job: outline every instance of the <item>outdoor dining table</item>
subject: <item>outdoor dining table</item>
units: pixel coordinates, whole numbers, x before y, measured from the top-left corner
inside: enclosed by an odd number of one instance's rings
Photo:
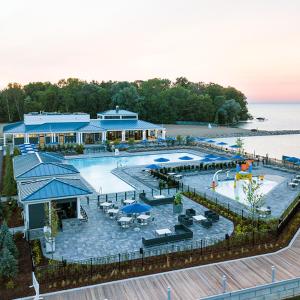
[[[122,227],[127,228],[129,227],[129,223],[132,221],[132,217],[128,217],[124,216],[122,217],[117,221],[120,222],[121,226]]]
[[[170,230],[171,229],[166,228],[164,229],[159,229],[154,232],[159,236],[163,236],[161,235],[165,236],[168,235],[172,233]]]
[[[136,202],[137,201],[130,199],[126,199],[128,200],[124,200],[123,203],[126,204],[132,204]]]
[[[147,220],[148,221],[150,217],[150,215],[146,215],[142,214],[138,216],[137,219],[141,220],[141,225],[146,225],[148,224]]]
[[[192,217],[196,222],[199,222],[207,220],[207,218],[205,216],[201,215],[196,215]]]
[[[163,195],[154,195],[153,198],[156,199],[163,199],[166,197]]]
[[[105,212],[107,212],[107,214],[109,214],[112,219],[117,213],[118,215],[119,209],[111,208],[113,209],[109,209]]]

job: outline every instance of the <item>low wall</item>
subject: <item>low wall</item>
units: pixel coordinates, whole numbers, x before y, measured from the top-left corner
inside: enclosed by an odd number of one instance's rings
[[[272,283],[251,288],[241,290],[229,293],[225,293],[213,296],[202,298],[200,299],[211,300],[243,300],[247,299],[268,300],[287,299],[291,297],[298,296],[300,295],[300,278],[296,278],[294,279],[286,280]]]

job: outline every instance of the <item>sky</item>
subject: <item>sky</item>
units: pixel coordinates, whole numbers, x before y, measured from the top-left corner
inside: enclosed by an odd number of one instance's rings
[[[23,84],[34,81],[48,81],[55,82],[63,78],[75,77],[86,80],[144,80],[156,77],[174,80],[182,75],[193,81],[214,82],[227,86],[233,86],[244,92],[250,102],[300,102],[300,0],[294,0],[159,0],[42,0],[0,0],[0,88],[4,88],[9,82],[17,82]]]

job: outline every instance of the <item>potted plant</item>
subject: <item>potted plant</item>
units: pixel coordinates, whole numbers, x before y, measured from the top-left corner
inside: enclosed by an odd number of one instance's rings
[[[44,233],[46,249],[46,253],[51,253],[55,252],[55,236],[57,235],[58,231],[58,224],[59,220],[58,217],[57,212],[54,205],[50,202],[49,205],[47,202],[45,205],[45,224],[46,224],[43,229]]]
[[[183,210],[182,198],[182,194],[181,193],[177,193],[175,196],[173,204],[173,213],[180,214]]]

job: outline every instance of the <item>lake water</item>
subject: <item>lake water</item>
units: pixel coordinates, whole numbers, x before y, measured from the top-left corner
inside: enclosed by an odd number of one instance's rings
[[[249,111],[254,118],[250,121],[239,124],[239,127],[248,129],[273,130],[300,130],[300,104],[274,104],[248,104]],[[260,117],[266,118],[266,121],[259,121],[255,119],[255,118]]]
[[[263,130],[300,130],[300,104],[249,104],[249,110],[253,117],[263,117],[267,120],[262,122],[255,119],[251,121],[239,124],[239,127],[249,129],[253,128]],[[248,152],[263,155],[267,154],[272,157],[281,159],[283,155],[300,157],[300,135],[279,135],[275,136],[269,136],[247,137],[243,138],[245,145],[244,149]],[[235,143],[236,138],[228,138],[224,139],[217,139],[229,143],[230,145]]]
[[[267,154],[272,158],[276,158],[281,159],[283,155],[300,157],[300,135],[278,135],[274,136],[261,136],[243,137],[245,151],[249,153],[254,153],[265,156]],[[213,139],[219,141],[223,141],[231,145],[235,144],[236,138],[223,138],[221,139]]]

